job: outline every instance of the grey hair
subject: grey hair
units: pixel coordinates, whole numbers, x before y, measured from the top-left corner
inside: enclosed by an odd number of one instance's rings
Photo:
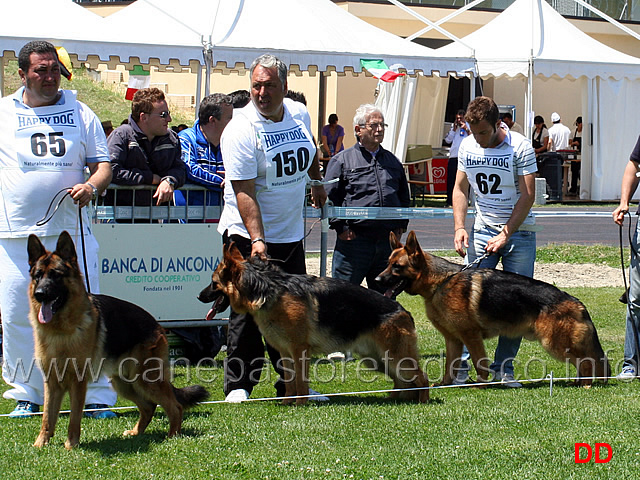
[[[284,90],[287,83],[287,66],[280,60],[276,57],[270,54],[263,54],[254,60],[250,68],[250,76],[252,76],[255,68],[259,65],[265,68],[276,68],[278,76],[281,82]]]
[[[372,104],[363,104],[357,108],[353,121],[354,131],[356,126],[361,126],[367,123],[367,118],[374,113],[378,113],[384,118],[382,111],[376,106]]]

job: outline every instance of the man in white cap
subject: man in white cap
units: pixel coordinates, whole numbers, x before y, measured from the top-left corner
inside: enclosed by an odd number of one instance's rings
[[[571,134],[571,132],[569,128],[562,124],[560,115],[556,112],[551,114],[551,119],[553,126],[548,129],[550,142],[548,150],[554,152],[561,150],[566,150],[570,148],[569,145]]]

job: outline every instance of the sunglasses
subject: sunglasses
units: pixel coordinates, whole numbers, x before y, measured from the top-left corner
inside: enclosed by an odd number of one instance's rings
[[[165,119],[169,117],[170,115],[170,111],[162,111],[164,112],[156,113],[148,113],[148,115],[156,115],[163,119]]]

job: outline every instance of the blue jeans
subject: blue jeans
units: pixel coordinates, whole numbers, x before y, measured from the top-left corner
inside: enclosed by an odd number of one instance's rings
[[[503,270],[529,277],[533,277],[536,254],[536,232],[524,231],[517,231],[511,237],[505,246],[500,250],[498,254],[494,254],[480,261],[478,265],[471,268],[495,268],[501,259]],[[500,335],[493,362],[489,368],[494,372],[513,375],[513,361],[519,349],[522,337],[512,338]],[[489,239],[497,235],[500,231],[485,227],[480,229],[472,229],[469,240],[469,248],[467,252],[466,262],[471,263],[484,254]],[[470,356],[465,344],[463,348],[462,361],[464,365]]]
[[[366,277],[368,288],[384,293],[385,289],[374,280],[387,267],[391,249],[388,235],[380,240],[357,235],[355,239],[346,241],[337,238],[332,261],[332,277],[348,281],[359,286]]]
[[[637,373],[640,348],[640,341],[638,333],[640,330],[640,259],[632,254],[629,275],[630,290],[629,291],[626,318],[626,326],[624,348],[624,359],[623,368],[628,367],[633,367]],[[638,245],[640,221],[636,228],[633,240],[633,245],[637,251]]]

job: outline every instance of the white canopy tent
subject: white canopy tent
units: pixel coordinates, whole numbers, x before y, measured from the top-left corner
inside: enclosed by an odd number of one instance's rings
[[[35,39],[46,39],[55,41],[55,45],[63,45],[70,52],[82,51],[86,44],[86,39],[91,37],[92,33],[99,29],[103,19],[69,0],[22,0],[20,1],[3,2],[2,7],[3,17],[2,28],[0,32],[0,56],[4,57],[11,52],[16,56],[24,44]],[[0,63],[0,96],[4,95],[3,86],[3,63]]]
[[[232,68],[238,63],[248,66],[260,52],[271,52],[290,65],[297,65],[300,70],[316,69],[323,72],[334,69],[340,72],[350,68],[360,72],[360,58],[384,58],[388,64],[403,63],[407,69],[424,71],[425,73],[455,71],[470,60],[443,57],[431,49],[409,42],[360,20],[328,0],[190,0],[139,0],[105,19],[109,31],[123,33],[100,38],[101,47],[95,48],[95,52],[103,58],[115,54],[123,61],[132,55],[138,57],[142,63],[148,63],[150,58],[158,58],[163,65],[175,58],[184,66],[194,59],[202,60],[202,54],[212,52],[214,65],[221,62]],[[142,45],[148,48],[141,51]]]
[[[382,111],[386,122],[389,126],[386,131],[383,146],[393,152],[404,164],[408,145],[413,144],[423,144],[438,147],[442,144],[442,136],[449,82],[448,77],[440,78],[436,77],[428,78],[421,75],[412,77],[406,76],[397,78],[393,83],[379,83],[379,92],[375,103]]]
[[[460,58],[445,57],[431,49],[409,42],[360,20],[328,0],[180,0],[138,0],[103,20],[68,0],[14,0],[3,5],[7,21],[0,34],[0,51],[17,51],[27,40],[43,37],[63,46],[80,61],[96,65],[100,63],[149,64],[180,67],[193,66],[194,61],[203,66],[208,56],[213,67],[235,69],[248,67],[255,57],[264,52],[271,52],[298,71],[361,71],[360,58],[383,58],[388,64],[401,63],[410,71],[420,71],[426,74],[454,72],[472,65],[467,54]],[[18,20],[26,10],[30,12],[30,22],[26,25]]]
[[[493,20],[461,40],[474,48],[473,52],[463,45],[453,43],[437,50],[445,55],[458,56],[473,53],[477,62],[477,72],[480,77],[523,76],[527,78],[525,97],[525,130],[530,133],[534,108],[533,86],[534,78],[576,78],[582,93],[582,114],[585,127],[583,134],[581,185],[580,198],[599,200],[619,198],[619,194],[622,172],[640,131],[640,118],[632,112],[630,99],[640,96],[640,59],[624,54],[593,39],[572,25],[543,0],[518,0]],[[558,98],[558,104],[562,106],[562,98]]]
[[[19,11],[29,10],[35,21],[50,26],[42,29],[16,28],[11,28],[10,36],[0,31],[0,51],[18,51],[21,46],[36,35],[65,47],[75,61],[86,62],[94,67],[106,62],[112,69],[117,64],[150,64],[179,71],[186,67],[199,74],[196,97],[201,98],[201,69],[206,68],[204,95],[209,92],[210,72],[215,71],[226,73],[232,70],[242,73],[258,55],[267,52],[274,54],[290,66],[291,71],[328,72],[361,72],[360,59],[383,59],[388,65],[400,64],[408,71],[447,78],[448,73],[471,68],[474,62],[466,54],[459,58],[444,56],[434,50],[402,39],[355,17],[329,0],[180,0],[139,0],[102,20],[68,0],[15,0],[9,3],[11,15],[5,18],[20,18]],[[443,109],[433,116],[433,122],[440,124],[445,116]]]

